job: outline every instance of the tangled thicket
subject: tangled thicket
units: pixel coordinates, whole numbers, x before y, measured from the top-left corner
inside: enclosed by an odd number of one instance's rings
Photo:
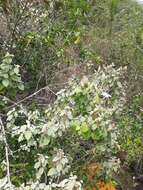
[[[0,0],[0,189],[36,190],[41,189],[53,190],[110,189],[117,189],[118,185],[125,189],[131,189],[141,181],[143,165],[143,140],[142,131],[143,101],[142,96],[143,88],[142,84],[143,62],[143,8],[133,0],[70,0]],[[126,174],[129,174],[131,187],[126,185]],[[123,173],[123,177],[119,177]]]

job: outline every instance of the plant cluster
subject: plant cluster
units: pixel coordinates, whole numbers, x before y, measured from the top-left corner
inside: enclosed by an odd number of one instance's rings
[[[142,106],[142,98],[143,48],[143,7],[139,5],[133,0],[70,0],[0,0],[0,189],[27,189],[69,190],[92,189],[103,189],[107,187],[113,189],[111,184],[114,184],[115,177],[120,167],[124,170],[124,164],[136,176],[141,177],[143,166]],[[95,170],[91,175],[87,172],[91,165]]]
[[[9,154],[10,154],[9,161],[11,173],[15,171],[18,163],[15,163],[15,155],[17,161],[21,162],[21,152],[26,152],[25,155],[33,154],[34,161],[33,159],[33,174],[31,174],[32,179],[28,179],[35,181],[31,188],[41,187],[46,189],[55,188],[71,189],[72,190],[76,185],[78,190],[82,185],[75,181],[76,178],[71,173],[78,173],[75,168],[71,168],[74,161],[74,152],[71,154],[69,149],[66,158],[60,142],[64,140],[66,146],[67,138],[65,134],[68,133],[78,137],[76,144],[81,142],[79,139],[83,139],[83,141],[93,140],[94,147],[89,151],[93,151],[92,155],[94,160],[100,163],[101,171],[98,175],[104,179],[104,177],[108,178],[112,178],[112,172],[117,170],[119,166],[119,162],[115,155],[118,148],[118,143],[117,138],[118,130],[114,123],[114,116],[120,112],[124,104],[124,86],[119,82],[124,73],[124,69],[115,69],[113,65],[112,65],[98,69],[89,79],[85,77],[80,81],[72,80],[66,88],[57,93],[57,98],[53,104],[48,106],[44,113],[40,113],[40,110],[29,111],[25,108],[21,106],[19,109],[14,108],[7,113],[7,117],[5,125],[5,129],[9,135],[10,142],[16,142],[18,146],[8,144],[10,150]],[[1,187],[9,188],[6,186],[11,184],[6,180],[7,176],[1,181]],[[68,174],[69,172],[69,179],[64,179],[64,176]],[[10,179],[15,183],[14,177],[12,174]],[[6,137],[1,136],[2,143]],[[1,161],[6,164],[4,160]]]

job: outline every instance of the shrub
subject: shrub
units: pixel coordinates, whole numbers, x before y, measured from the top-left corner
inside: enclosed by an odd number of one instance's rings
[[[69,86],[57,93],[57,100],[46,109],[45,113],[43,113],[39,110],[29,111],[22,107],[18,110],[14,108],[7,113],[6,128],[1,124],[2,129],[4,136],[1,140],[5,147],[8,142],[9,149],[12,153],[7,160],[6,165],[8,170],[8,161],[10,165],[11,176],[7,176],[1,181],[1,185],[7,187],[7,183],[6,179],[9,179],[8,184],[9,185],[10,179],[16,184],[14,172],[21,169],[32,168],[29,177],[22,172],[21,180],[17,178],[19,184],[20,183],[31,179],[34,183],[30,188],[47,188],[66,188],[70,184],[72,190],[77,184],[77,190],[82,185],[75,181],[75,177],[71,177],[65,181],[65,176],[79,173],[77,167],[79,163],[82,167],[83,163],[88,162],[88,153],[86,159],[77,163],[76,158],[77,154],[81,149],[80,145],[82,141],[87,143],[91,140],[93,144],[93,148],[89,149],[89,153],[93,160],[100,164],[101,172],[95,177],[100,178],[112,178],[112,172],[117,170],[119,163],[116,154],[118,147],[118,143],[117,139],[118,129],[114,123],[114,116],[121,111],[124,103],[124,86],[121,85],[120,79],[124,73],[124,69],[115,69],[113,65],[102,68],[99,68],[91,78],[84,77],[81,81],[74,80],[69,83]],[[24,152],[24,158],[28,157],[27,161],[21,160]],[[33,160],[29,160],[31,154],[33,156]],[[20,168],[17,168],[18,164],[22,164]],[[9,136],[5,135],[5,129]],[[72,147],[73,152],[72,153],[70,147]],[[14,141],[14,145],[10,143]],[[71,144],[72,141],[76,144]],[[86,147],[83,147],[84,152]],[[29,168],[25,166],[28,164]],[[62,181],[59,185],[59,181]]]

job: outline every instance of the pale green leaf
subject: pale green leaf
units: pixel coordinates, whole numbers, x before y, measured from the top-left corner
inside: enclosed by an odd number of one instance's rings
[[[24,135],[26,139],[26,140],[30,140],[32,136],[32,135],[31,131],[25,131]]]
[[[56,169],[55,168],[51,168],[48,172],[48,176],[52,176],[56,174]]]
[[[24,90],[24,86],[21,82],[18,86],[19,89],[23,91]]]
[[[50,142],[50,138],[47,136],[42,136],[40,140],[40,146],[42,147],[48,145]]]
[[[19,73],[19,68],[17,67],[14,68],[14,73],[18,75]]]
[[[9,80],[8,79],[4,79],[3,81],[2,79],[2,83],[4,87],[8,87],[9,85]]]

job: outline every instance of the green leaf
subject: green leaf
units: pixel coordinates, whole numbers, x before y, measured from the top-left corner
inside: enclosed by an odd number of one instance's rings
[[[48,176],[52,176],[56,174],[56,169],[55,168],[51,168],[48,172]]]
[[[2,83],[4,87],[8,87],[9,85],[9,80],[8,79],[4,79],[3,81],[2,79]]]
[[[34,166],[35,169],[38,169],[40,166],[40,162],[36,162]]]
[[[99,104],[101,100],[100,99],[99,95],[97,94],[96,93],[95,99],[95,103]]]
[[[13,115],[12,114],[8,115],[7,120],[7,121],[11,121],[13,119]]]
[[[77,125],[75,130],[78,131],[80,130],[80,125]]]
[[[14,68],[14,73],[18,75],[19,73],[19,68],[17,67]]]
[[[18,139],[18,142],[20,142],[24,140],[23,134],[21,134]]]
[[[5,58],[4,58],[3,62],[9,64],[12,62],[12,58],[11,57],[7,57]]]
[[[8,74],[6,73],[7,74],[3,74],[3,77],[7,79],[9,78]]]
[[[42,176],[42,175],[44,171],[44,168],[40,168],[37,173],[36,175],[38,179],[39,178]]]
[[[24,132],[25,132],[25,131],[27,127],[27,125],[22,125],[21,127],[21,131]]]
[[[79,131],[80,129],[80,124],[76,121],[72,122],[71,121],[71,126],[74,130]]]
[[[24,86],[21,82],[18,86],[19,89],[23,91],[24,90]]]
[[[93,129],[91,130],[96,130],[98,126],[95,124],[93,124],[91,128]]]
[[[7,52],[3,60],[3,62],[8,63],[6,64],[10,64],[12,61],[12,57],[13,59],[14,55]]]
[[[82,125],[81,130],[83,133],[87,133],[89,130],[89,126],[88,128],[87,124],[83,124],[85,125]]]
[[[50,138],[47,136],[42,136],[40,140],[40,146],[42,147],[48,145],[50,142]]]
[[[25,131],[24,135],[26,139],[27,140],[31,140],[29,139],[33,136],[32,135],[31,131]]]

